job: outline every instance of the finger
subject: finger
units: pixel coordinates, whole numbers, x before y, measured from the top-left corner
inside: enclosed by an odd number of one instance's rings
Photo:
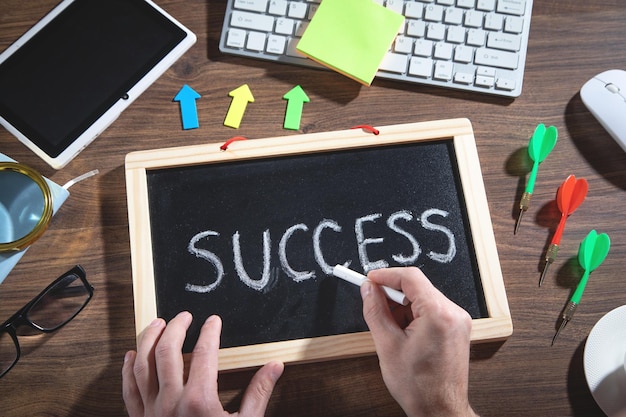
[[[165,327],[165,323],[162,319],[157,318],[145,329],[139,334],[137,353],[134,358],[133,371],[136,383],[142,398],[147,402],[152,400],[158,394],[158,382],[154,354],[155,347]]]
[[[424,286],[428,284],[432,285],[424,273],[418,267],[400,267],[396,268],[384,268],[370,271],[366,277],[380,285],[384,285],[389,287],[406,291],[412,286]]]
[[[458,332],[460,338],[468,338],[471,330],[471,318],[467,312],[449,299],[434,286],[420,269],[413,267],[399,268],[383,269],[370,272],[369,278],[378,282],[391,286],[400,284],[403,291],[411,302],[411,310],[414,318],[431,318],[427,320],[414,320],[405,327],[413,337],[422,337],[424,331],[431,335],[444,335]],[[423,331],[414,331],[421,327],[428,328]]]
[[[206,386],[205,394],[213,396],[213,394],[217,395],[218,363],[218,354],[220,342],[220,335],[222,326],[222,322],[219,316],[214,315],[209,317],[205,322],[201,329],[200,334],[193,351],[192,356],[188,384],[196,386]]]
[[[400,289],[411,302],[412,308],[416,317],[424,314],[424,311],[433,303],[441,302],[442,299],[447,299],[432,283],[420,269],[415,267],[405,267],[401,268],[390,268],[371,271],[368,275],[368,279],[375,282],[380,285],[384,285],[393,288]]]
[[[388,344],[395,344],[397,339],[400,335],[401,330],[392,315],[385,295],[381,288],[375,283],[368,280],[361,285],[361,294],[363,301],[363,316],[374,340],[376,346],[376,350],[380,352],[387,349]]]
[[[144,408],[142,399],[135,378],[133,370],[136,356],[136,352],[130,350],[125,356],[122,371],[122,376],[123,380],[122,391],[123,397],[129,417],[144,416]]]
[[[256,372],[251,381],[244,394],[240,408],[239,415],[258,417],[264,416],[269,400],[278,380],[284,371],[284,364],[280,362],[270,362],[262,367],[259,371]]]
[[[192,320],[192,315],[188,312],[181,312],[169,322],[157,344],[155,351],[155,356],[159,387],[159,393],[163,392],[165,396],[174,396],[179,395],[183,388],[184,370],[184,362],[182,354],[182,348],[186,335],[187,330],[191,324]]]

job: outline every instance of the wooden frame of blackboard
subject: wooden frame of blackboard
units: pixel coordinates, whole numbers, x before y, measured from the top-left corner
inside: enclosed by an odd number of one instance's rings
[[[147,174],[149,170],[251,160],[261,158],[329,152],[372,147],[378,147],[424,141],[452,141],[457,164],[483,292],[489,317],[473,319],[471,335],[472,342],[502,341],[512,334],[512,323],[502,275],[471,122],[465,118],[436,121],[378,127],[379,134],[375,135],[365,129],[355,129],[241,141],[231,144],[226,151],[220,149],[221,143],[215,143],[135,152],[128,154],[125,162],[136,326],[137,336],[157,315],[151,229],[148,197]],[[306,362],[371,354],[375,351],[369,332],[352,333],[225,348],[220,349],[219,370],[227,370],[258,366],[275,359],[287,362]]]

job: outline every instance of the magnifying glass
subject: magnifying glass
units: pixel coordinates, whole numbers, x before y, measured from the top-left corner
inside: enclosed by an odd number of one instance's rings
[[[51,189],[43,176],[33,169],[25,165],[14,162],[0,162],[0,252],[12,252],[24,249],[40,237],[47,228],[53,213],[53,203]]]

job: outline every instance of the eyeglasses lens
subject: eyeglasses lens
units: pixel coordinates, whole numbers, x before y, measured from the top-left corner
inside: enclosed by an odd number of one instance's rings
[[[2,332],[0,335],[0,375],[3,375],[14,364],[17,359],[18,355],[17,347],[11,335],[7,332]]]
[[[71,274],[65,277],[45,293],[28,311],[28,319],[34,324],[42,329],[47,331],[54,330],[71,320],[81,309],[85,305],[89,298],[89,292],[82,280],[76,275]]]

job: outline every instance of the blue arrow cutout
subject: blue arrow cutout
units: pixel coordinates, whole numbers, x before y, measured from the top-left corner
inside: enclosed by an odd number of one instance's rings
[[[198,128],[199,126],[196,103],[197,98],[198,100],[202,96],[186,84],[185,83],[174,98],[174,101],[180,102],[180,108],[183,128],[185,130]]]

